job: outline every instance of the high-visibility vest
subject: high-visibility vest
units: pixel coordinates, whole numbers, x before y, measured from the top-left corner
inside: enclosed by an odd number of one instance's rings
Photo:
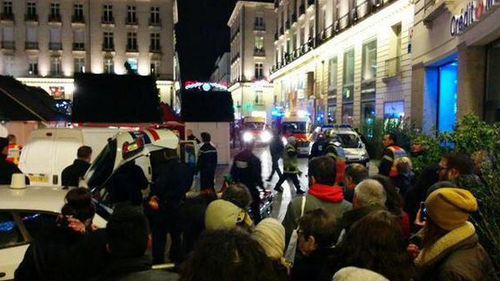
[[[391,177],[396,177],[399,175],[398,174],[396,166],[396,160],[403,157],[406,157],[407,155],[406,151],[402,148],[398,146],[392,145],[394,146],[389,146],[388,149],[392,151],[394,156],[394,157],[392,160],[392,164],[391,169],[389,175]]]
[[[9,144],[8,147],[8,152],[6,160],[15,164],[18,165],[22,148],[20,145],[14,144]]]

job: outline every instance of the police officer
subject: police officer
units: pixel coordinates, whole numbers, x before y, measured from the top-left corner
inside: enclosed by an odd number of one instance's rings
[[[312,146],[310,156],[309,154],[309,159],[311,159],[315,157],[323,156],[326,153],[327,141],[324,134],[323,133],[319,133],[317,138],[313,145]]]
[[[211,143],[211,135],[206,132],[202,132],[201,136],[203,143],[199,150],[199,156],[198,161],[197,170],[200,174],[200,190],[210,189],[214,191],[214,182],[215,172],[217,165],[217,151],[215,147]]]
[[[397,159],[403,157],[407,156],[406,151],[402,148],[396,145],[397,141],[396,135],[392,133],[389,133],[383,136],[383,144],[385,148],[382,159],[379,166],[379,174],[392,177],[397,177],[397,170],[394,164]]]
[[[278,181],[274,189],[274,190],[280,192],[284,192],[281,186],[286,179],[290,178],[295,186],[297,194],[303,194],[304,192],[300,187],[300,183],[297,176],[300,172],[298,168],[298,161],[297,154],[298,156],[296,145],[296,140],[293,136],[288,138],[288,143],[285,148],[284,155],[283,153],[284,172]]]
[[[235,182],[244,184],[248,189],[252,197],[252,202],[250,207],[255,225],[261,220],[260,207],[260,192],[258,188],[259,186],[263,188],[263,185],[261,173],[261,162],[259,158],[254,155],[252,151],[254,146],[254,142],[249,142],[245,144],[245,149],[239,153],[234,158],[233,165],[231,168],[231,176]]]
[[[152,248],[153,264],[160,264],[165,262],[164,256],[166,244],[166,236],[169,232],[173,243],[170,248],[170,259],[174,262],[180,262],[182,258],[181,221],[181,208],[184,202],[186,193],[191,188],[193,177],[190,168],[179,160],[176,149],[165,148],[161,151],[159,156],[155,158],[159,161],[155,175],[154,182],[151,188],[150,199],[150,206],[152,210],[150,213],[150,219],[152,235]]]
[[[331,157],[335,161],[336,165],[336,184],[339,185],[343,184],[345,179],[346,161],[345,152],[341,144],[336,135],[334,134],[326,146],[325,155]]]

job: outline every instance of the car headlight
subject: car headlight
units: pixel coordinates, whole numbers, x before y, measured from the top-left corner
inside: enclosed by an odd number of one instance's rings
[[[271,141],[272,137],[273,137],[271,133],[267,131],[263,131],[261,134],[261,138],[262,142],[265,142],[266,143]]]
[[[245,142],[249,142],[253,141],[254,136],[253,135],[253,134],[249,132],[245,132],[243,135],[243,141]]]

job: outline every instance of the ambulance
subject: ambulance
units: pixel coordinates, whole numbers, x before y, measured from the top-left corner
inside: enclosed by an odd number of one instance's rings
[[[240,139],[245,143],[253,141],[257,144],[269,144],[273,136],[266,123],[266,117],[256,117],[250,116],[252,117],[244,117],[243,120],[241,131],[240,130],[241,137]]]
[[[310,124],[309,123],[309,118],[306,117],[292,116],[282,118],[281,127],[281,131],[283,142],[286,146],[288,137],[295,137],[297,145],[297,149],[298,155],[303,156],[309,155],[310,149],[310,135],[308,132]]]

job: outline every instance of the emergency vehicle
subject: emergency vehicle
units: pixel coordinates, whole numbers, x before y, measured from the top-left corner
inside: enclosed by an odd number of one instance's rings
[[[292,136],[295,137],[297,145],[297,150],[299,155],[309,155],[310,147],[310,137],[308,133],[309,123],[309,119],[306,117],[291,116],[289,117],[284,117],[281,123],[281,133],[283,137],[283,141],[286,146],[287,142],[287,138]]]
[[[240,131],[241,136],[241,140],[246,143],[252,141],[253,141],[257,144],[268,144],[271,140],[273,136],[271,132],[268,128],[266,124],[266,118],[262,117],[244,117],[243,120],[242,127]]]

